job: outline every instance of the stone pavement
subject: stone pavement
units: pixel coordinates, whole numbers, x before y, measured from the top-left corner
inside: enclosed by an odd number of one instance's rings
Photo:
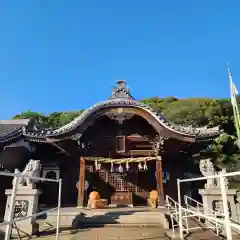
[[[75,234],[63,233],[59,236],[59,240],[114,240],[165,240],[169,239],[169,238],[165,236],[164,229],[155,227],[152,228],[148,227],[147,228],[143,227],[131,228],[133,227],[106,227],[104,228],[89,228],[83,229],[76,233]],[[52,236],[48,236],[36,238],[34,239],[38,240],[54,240],[55,236],[53,235]]]

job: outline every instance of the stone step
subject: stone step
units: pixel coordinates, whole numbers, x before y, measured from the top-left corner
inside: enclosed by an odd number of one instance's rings
[[[122,239],[128,240],[132,240],[136,239],[140,240],[166,240],[170,239],[165,235],[165,230],[161,228],[141,227],[126,227],[120,228],[116,227],[108,228],[103,227],[101,228],[94,228],[80,229],[73,231],[72,230],[66,231],[63,235],[63,231],[60,232],[62,236],[60,236],[60,239],[73,239],[71,240],[83,239],[88,240],[86,239],[92,240],[96,239],[101,240],[118,240]],[[52,238],[42,236],[40,240],[47,240],[54,239],[54,237]]]
[[[116,211],[109,211],[105,209],[99,210],[98,209],[94,210],[88,210],[84,209],[84,210],[76,208],[72,208],[68,211],[63,208],[64,209],[60,210],[60,213],[65,215],[69,215],[76,214],[74,215],[81,214],[81,213],[89,216],[98,215],[138,215],[150,216],[158,215],[159,213],[159,212],[168,214],[168,210],[164,209],[160,210],[158,210],[138,211]],[[47,214],[49,215],[56,215],[57,213],[57,211],[52,211]],[[46,210],[48,209],[43,209]],[[42,209],[41,211],[43,211]]]
[[[60,216],[60,223],[66,225],[71,225],[74,221],[88,223],[101,223],[110,224],[119,223],[123,224],[132,223],[151,224],[163,225],[163,221],[165,221],[165,218],[162,216],[155,218],[149,219],[151,218],[137,217],[127,217],[119,216],[115,218],[113,217],[100,216],[94,217],[87,217],[69,216]],[[56,217],[49,217],[48,216],[47,221],[52,222],[56,222]]]
[[[140,212],[136,211],[132,212],[131,211],[127,212],[122,212],[118,211],[114,212],[98,211],[87,211],[81,212],[79,210],[75,211],[60,211],[60,226],[87,225],[106,225],[110,224],[133,225],[156,226],[160,226],[165,228],[169,228],[169,224],[167,220],[164,212],[159,211],[153,212],[155,211]],[[56,225],[57,216],[57,212],[55,211],[47,214],[47,221],[52,224]]]

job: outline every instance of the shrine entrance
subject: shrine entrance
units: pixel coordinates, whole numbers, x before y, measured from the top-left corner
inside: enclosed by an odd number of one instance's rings
[[[118,81],[116,87],[113,89],[112,94],[107,100],[96,104],[86,110],[79,116],[67,125],[41,136],[41,140],[48,144],[52,142],[53,147],[58,149],[62,155],[64,154],[71,158],[69,161],[64,161],[68,166],[74,159],[75,165],[77,165],[78,177],[74,176],[69,177],[65,167],[61,170],[61,174],[66,173],[66,193],[66,202],[68,201],[69,195],[74,196],[70,199],[75,199],[76,189],[77,191],[77,203],[79,207],[83,207],[87,203],[87,199],[90,193],[94,190],[98,192],[92,193],[99,199],[100,205],[102,199],[107,201],[109,205],[146,205],[151,190],[157,191],[158,203],[163,206],[164,204],[164,193],[175,199],[177,198],[176,183],[176,179],[184,177],[184,172],[186,168],[188,153],[193,154],[200,145],[193,144],[197,142],[204,144],[216,134],[214,131],[203,133],[202,130],[172,124],[162,115],[149,106],[135,100],[131,95],[124,81]],[[89,183],[89,187],[86,191],[84,185],[86,179]],[[72,180],[69,180],[74,177],[74,184],[67,184]],[[38,145],[38,151],[40,156],[41,145]],[[78,190],[75,186],[78,181]]]
[[[78,198],[85,206],[87,203],[87,198],[92,191],[97,191],[102,199],[106,200],[109,206],[136,206],[147,205],[147,201],[149,194],[152,190],[158,190],[160,198],[164,200],[164,194],[163,190],[161,169],[160,169],[158,164],[161,159],[154,157],[147,157],[112,159],[107,159],[109,160],[99,158],[93,161],[93,158],[82,157],[80,160],[80,167],[82,167],[82,172],[80,168],[80,183],[86,181],[89,183],[89,188],[85,190],[83,184],[79,184],[79,193]]]
[[[100,198],[106,199],[109,204],[140,205],[145,204],[151,190],[156,190],[160,206],[164,204],[164,193],[177,200],[176,178],[183,178],[186,171],[192,173],[193,168],[188,166],[192,166],[191,156],[205,147],[220,134],[219,128],[196,128],[174,124],[167,120],[162,113],[141,101],[136,101],[130,93],[125,81],[118,81],[109,98],[95,104],[87,109],[69,123],[58,128],[39,128],[38,124],[29,119],[1,121],[2,130],[7,129],[9,131],[2,131],[1,144],[2,144],[1,163],[7,169],[21,168],[22,160],[32,158],[40,160],[44,171],[53,165],[59,170],[59,174],[63,181],[63,187],[62,202],[64,206],[77,205],[81,208],[86,203],[89,193],[94,190],[99,191]],[[49,198],[49,192],[54,195],[51,185],[47,184],[43,186],[44,192],[41,196],[40,203],[51,206],[53,197]],[[89,186],[86,192],[84,186],[85,180],[89,181]],[[24,151],[17,151],[24,146]],[[10,164],[9,159],[16,159]]]
[[[159,136],[153,125],[151,124],[133,108],[109,108],[98,110],[86,123],[87,127],[81,133],[80,145],[82,148],[79,152],[83,163],[80,163],[79,181],[83,183],[86,179],[92,187],[87,190],[88,195],[92,189],[97,191],[102,199],[106,200],[111,205],[123,206],[142,205],[147,205],[147,201],[149,194],[152,190],[157,190],[162,204],[164,201],[164,196],[162,178],[162,169],[161,158],[158,154],[163,143],[163,137]],[[79,187],[78,203],[83,204],[86,194],[83,185]]]
[[[139,163],[130,163],[127,167],[127,164],[114,164],[111,168],[111,164],[102,164],[100,169],[96,169],[91,165],[86,164],[86,179],[91,187],[92,188],[87,190],[88,194],[93,190],[98,191],[102,199],[106,199],[108,203],[112,204],[123,205],[135,205],[133,206],[142,205],[147,205],[147,199],[151,190],[157,189],[156,170],[156,160],[152,160],[145,164]]]

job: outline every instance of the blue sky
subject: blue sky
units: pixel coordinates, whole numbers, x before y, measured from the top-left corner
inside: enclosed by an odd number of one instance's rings
[[[233,74],[234,81],[240,90],[240,70],[239,66],[240,54],[240,0],[149,0],[84,0],[10,0],[0,2],[0,70],[1,92],[0,119],[7,119],[20,112],[29,109],[46,113],[57,111],[67,111],[90,107],[91,105],[108,97],[117,79],[126,79],[134,97],[140,99],[153,96],[199,97],[229,97],[229,84],[226,71],[225,60],[229,61]]]

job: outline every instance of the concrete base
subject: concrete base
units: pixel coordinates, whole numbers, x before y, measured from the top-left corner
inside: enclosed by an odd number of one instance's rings
[[[76,208],[80,209],[84,209],[84,206],[77,206]]]
[[[199,194],[202,195],[203,204],[204,208],[204,212],[205,214],[209,212],[208,209],[224,214],[223,209],[222,202],[222,198],[221,189],[219,188],[210,188],[206,189],[199,189]],[[226,192],[229,210],[229,214],[231,219],[235,221],[238,221],[236,212],[237,212],[235,201],[234,199],[236,195],[237,190],[235,189],[227,189]]]
[[[22,187],[17,190],[15,204],[14,215],[14,219],[20,218],[33,215],[35,213],[37,213],[38,209],[38,202],[39,196],[41,193],[41,191],[37,189],[32,189],[28,187]],[[38,230],[38,224],[36,223],[36,219],[37,218],[34,217],[24,220],[16,222],[16,226],[13,228],[12,233],[13,236],[20,234],[22,236],[31,235],[37,232]],[[8,189],[4,192],[7,196],[7,202],[5,212],[4,220],[7,221],[8,219],[9,212],[10,208],[10,204],[12,193],[12,189]]]
[[[121,207],[119,206],[121,205],[115,204],[109,204],[108,207],[112,208],[116,208]],[[131,207],[132,208],[135,206],[132,204],[128,204],[130,205],[126,205],[126,207]],[[121,206],[122,207],[122,204]]]
[[[117,208],[117,204],[109,204],[109,207],[112,208]]]
[[[211,214],[210,210],[209,209],[214,211],[220,214],[224,215],[223,205],[222,202],[222,198],[221,189],[216,187],[215,188],[199,189],[199,194],[202,195],[202,199],[204,208],[204,215]],[[237,190],[235,189],[226,189],[227,200],[228,204],[229,214],[230,219],[234,221],[235,222],[239,223],[236,205],[235,202],[235,198]],[[210,226],[214,226],[212,225],[214,224],[208,221],[205,223]],[[223,232],[224,234],[224,230],[223,228]]]
[[[133,204],[130,204],[126,206],[129,207],[133,208],[134,207]]]

